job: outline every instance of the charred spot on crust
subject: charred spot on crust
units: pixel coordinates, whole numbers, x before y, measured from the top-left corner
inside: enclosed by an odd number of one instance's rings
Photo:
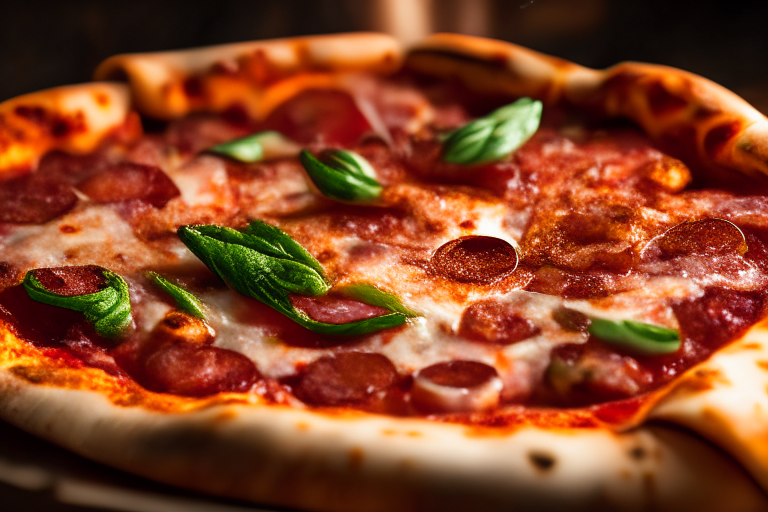
[[[556,460],[554,456],[547,452],[536,450],[528,453],[528,458],[530,462],[534,467],[536,469],[543,472],[547,472],[553,469],[556,464]]]
[[[675,95],[669,92],[664,85],[663,81],[659,81],[651,84],[647,89],[649,108],[654,115],[661,116],[673,113],[686,107],[688,103],[685,99]]]
[[[742,121],[732,121],[719,125],[708,132],[704,140],[704,148],[707,154],[710,158],[714,159],[721,149],[741,131],[742,127]]]
[[[644,448],[640,446],[636,446],[629,450],[629,456],[633,459],[638,461],[643,460],[647,456],[647,452]]]

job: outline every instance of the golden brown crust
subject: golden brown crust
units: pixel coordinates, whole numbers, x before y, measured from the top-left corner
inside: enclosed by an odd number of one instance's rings
[[[509,96],[531,96],[552,104],[565,103],[605,117],[623,117],[636,123],[664,149],[682,158],[689,164],[711,169],[725,168],[739,171],[751,176],[768,175],[768,119],[735,94],[703,77],[669,67],[637,63],[622,63],[602,71],[589,69],[508,43],[454,34],[435,34],[414,48],[406,59],[405,66],[416,71],[445,78],[458,78],[474,91]]]
[[[162,119],[178,118],[194,111],[222,112],[234,108],[243,110],[255,119],[262,119],[279,103],[306,88],[336,86],[338,74],[353,72],[391,73],[400,67],[400,48],[395,40],[382,34],[365,33],[305,37],[232,44],[197,49],[145,54],[118,55],[103,62],[94,73],[97,80],[128,79],[138,109],[143,114]]]
[[[130,106],[129,91],[125,85],[112,83],[91,83],[50,89],[17,97],[0,103],[0,176],[27,171],[35,166],[42,155],[51,150],[62,150],[74,153],[85,153],[93,150],[103,139],[129,123]],[[140,124],[127,127],[135,135],[140,134]]]
[[[91,368],[72,368],[19,340],[0,324],[0,417],[89,457],[160,481],[223,495],[315,510],[451,510],[468,508],[542,510],[542,499],[554,508],[566,506],[573,509],[760,510],[768,508],[766,498],[743,471],[715,449],[687,433],[646,425],[620,433],[599,423],[579,430],[541,422],[500,430],[356,413],[331,414],[267,405],[250,395],[227,394],[199,400],[151,393],[130,382]],[[603,115],[629,117],[658,141],[678,144],[706,166],[723,166],[751,174],[768,174],[766,120],[738,97],[699,77],[660,66],[623,64],[601,73],[505,43],[453,35],[436,35],[415,49],[406,62],[411,69],[443,77],[458,77],[476,91],[508,96],[535,96],[551,103],[565,102]],[[279,103],[310,86],[339,86],[339,75],[351,71],[392,72],[399,64],[399,48],[386,36],[359,34],[238,44],[199,50],[113,57],[98,68],[97,78],[127,76],[137,107],[148,115],[168,120],[197,110],[222,111],[238,106],[260,119]],[[715,441],[735,457],[768,490],[768,455],[759,443],[766,431],[768,371],[758,391],[738,373],[747,364],[757,368],[768,359],[768,334],[757,326],[746,337],[675,382],[675,391],[649,416],[678,423]],[[87,151],[128,118],[128,89],[116,84],[95,84],[28,95],[0,104],[0,144],[0,169],[29,168],[47,150]],[[85,131],[56,139],[48,129],[36,128],[15,110],[21,104],[42,105],[54,115],[72,114],[79,104],[89,122]],[[98,88],[112,93],[110,116],[93,115]]]

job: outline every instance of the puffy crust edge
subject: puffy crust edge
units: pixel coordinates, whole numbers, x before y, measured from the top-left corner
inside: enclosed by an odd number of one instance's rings
[[[130,117],[130,95],[127,85],[114,83],[99,82],[59,87],[20,96],[0,103],[0,176],[25,172],[35,167],[39,159],[47,152],[53,150],[62,150],[74,153],[86,153],[95,149],[101,141],[121,128],[126,128],[129,136],[139,135],[141,128],[140,122]]]
[[[768,175],[768,119],[734,93],[700,76],[670,67],[630,62],[619,64],[602,71],[590,69],[505,42],[454,34],[435,34],[410,50],[404,65],[416,71],[445,78],[456,78],[474,91],[505,96],[531,96],[553,104],[568,104],[603,117],[623,117],[636,123],[664,149],[681,158],[689,164],[715,170],[724,168],[736,170],[753,177]]]
[[[350,413],[330,414],[250,402],[240,394],[209,401],[179,399],[137,390],[100,370],[82,368],[91,389],[76,389],[79,372],[57,371],[55,365],[1,327],[6,352],[0,374],[0,418],[94,460],[171,485],[270,504],[336,512],[458,510],[480,507],[489,510],[618,510],[759,510],[768,506],[766,497],[738,465],[707,443],[683,431],[661,426],[646,426],[619,434],[604,428],[575,430],[526,427],[504,433],[424,420]],[[174,410],[149,409],[147,399],[162,405],[172,402]],[[124,403],[115,404],[115,394],[122,395]],[[13,358],[7,351],[20,351]]]
[[[351,33],[336,35],[314,36],[241,43],[167,52],[119,55],[109,58],[98,67],[94,75],[97,80],[128,79],[137,108],[142,114],[165,120],[176,118],[194,111],[209,111],[220,112],[234,108],[244,109],[252,118],[261,119],[283,100],[308,87],[334,87],[339,74],[354,72],[390,73],[399,69],[401,62],[401,50],[397,41],[387,35],[372,33]]]

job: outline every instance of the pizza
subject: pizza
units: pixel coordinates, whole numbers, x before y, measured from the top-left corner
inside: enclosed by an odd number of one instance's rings
[[[764,321],[768,296],[768,120],[740,98],[703,78],[672,68],[628,62],[600,72],[498,41],[448,34],[434,35],[406,52],[384,34],[347,34],[246,43],[166,53],[115,56],[96,69],[96,82],[28,94],[0,103],[0,418],[89,458],[170,485],[263,504],[323,511],[571,509],[580,510],[766,510],[768,459],[763,441],[768,430],[768,335]]]

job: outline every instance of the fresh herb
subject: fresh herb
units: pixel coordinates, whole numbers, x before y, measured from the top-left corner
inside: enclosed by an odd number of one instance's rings
[[[181,287],[171,282],[156,272],[151,271],[146,274],[161,289],[170,295],[176,303],[178,308],[182,311],[203,320],[205,317],[200,300],[195,295]]]
[[[327,197],[340,201],[356,203],[367,203],[375,200],[381,195],[382,187],[376,179],[376,173],[370,164],[362,157],[354,152],[341,150],[330,150],[322,152],[317,158],[304,149],[300,154],[300,160],[310,178],[317,188]]]
[[[220,144],[209,149],[210,152],[223,155],[236,160],[247,163],[251,163],[283,157],[294,156],[299,152],[300,147],[276,131],[264,131]]]
[[[359,335],[405,324],[407,316],[403,313],[389,308],[392,313],[373,318],[345,324],[332,324],[315,321],[292,305],[290,295],[318,296],[327,293],[329,289],[322,267],[304,248],[279,229],[260,221],[255,221],[242,231],[212,225],[202,226],[182,226],[178,231],[179,237],[196,256],[233,289],[242,294],[256,299],[285,315],[304,327],[317,333],[333,335]]]
[[[616,321],[598,318],[592,318],[588,329],[589,333],[602,340],[626,348],[636,353],[654,355],[675,353],[681,346],[680,334],[677,330],[641,322],[628,320]]]
[[[498,109],[487,116],[471,122],[452,133],[444,143],[442,159],[447,163],[471,165],[500,160],[513,152],[529,139],[539,127],[543,106],[541,102],[530,98],[521,98],[515,102]]]
[[[36,301],[50,305],[69,309],[83,313],[86,319],[100,336],[111,339],[120,338],[132,324],[131,306],[128,285],[122,277],[106,269],[101,270],[107,287],[97,292],[88,294],[69,296],[60,295],[47,290],[34,275],[34,271],[28,271],[22,283],[30,298]]]

